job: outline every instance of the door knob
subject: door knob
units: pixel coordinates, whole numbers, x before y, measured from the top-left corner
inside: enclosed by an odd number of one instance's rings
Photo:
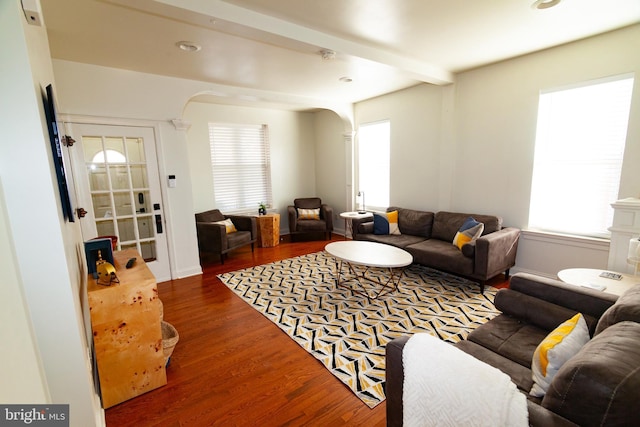
[[[77,208],[77,214],[79,218],[84,218],[86,216],[87,212],[84,208]]]

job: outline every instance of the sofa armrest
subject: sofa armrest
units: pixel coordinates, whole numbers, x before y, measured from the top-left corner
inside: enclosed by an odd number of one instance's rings
[[[289,205],[287,209],[288,219],[289,228],[289,232],[296,232],[297,230],[297,212],[295,206],[294,206]]]
[[[352,227],[353,239],[357,241],[357,234],[373,234],[373,216],[370,217],[360,218],[356,218],[352,219]]]
[[[200,251],[205,252],[221,253],[222,251],[227,249],[228,243],[227,245],[226,227],[220,224],[200,222],[196,222],[198,244]]]
[[[385,386],[386,404],[386,415],[387,427],[401,427],[403,424],[403,386],[404,380],[403,359],[402,355],[404,346],[411,336],[404,336],[392,340],[386,345],[385,354],[385,358],[386,382]]]
[[[242,231],[251,231],[251,239],[253,240],[257,239],[257,221],[255,217],[244,215],[226,215],[225,218],[231,219],[237,230]]]
[[[569,284],[553,279],[540,276],[533,274],[520,272],[511,277],[509,288],[513,290],[584,314],[592,316],[599,319],[602,315],[618,298],[618,296],[604,292],[574,285]]]
[[[333,208],[325,204],[321,204],[321,218],[324,219],[326,226],[326,230],[329,231],[333,231]]]
[[[482,236],[475,241],[475,260],[474,275],[485,280],[509,269],[516,264],[515,263],[518,243],[520,235],[520,230],[512,227],[507,227],[498,231]]]
[[[523,323],[534,325],[549,332],[581,311],[563,306],[516,291],[512,289],[500,289],[496,295],[494,301],[495,307],[503,313],[517,319]],[[599,318],[586,313],[582,313],[592,336],[594,332]]]
[[[529,417],[529,425],[533,427],[578,427],[578,425],[555,413],[530,400],[527,400],[527,405]]]

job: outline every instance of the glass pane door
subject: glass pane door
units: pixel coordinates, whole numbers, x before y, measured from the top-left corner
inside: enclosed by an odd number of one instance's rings
[[[95,223],[98,236],[118,236],[117,249],[135,248],[148,263],[157,259],[156,239],[153,214],[150,195],[149,180],[145,155],[144,138],[139,137],[83,136],[82,141],[85,168],[89,179],[89,188]]]

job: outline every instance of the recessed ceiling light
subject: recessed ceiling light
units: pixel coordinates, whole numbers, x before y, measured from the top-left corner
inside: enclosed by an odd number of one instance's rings
[[[177,47],[184,51],[191,52],[195,52],[201,50],[201,46],[198,45],[192,42],[186,41],[180,41],[176,43]]]
[[[545,9],[550,8],[557,5],[562,1],[560,0],[536,0],[531,6],[532,8],[537,9]]]
[[[339,78],[339,81],[347,83],[351,83],[353,80],[353,79],[347,76],[346,76]]]

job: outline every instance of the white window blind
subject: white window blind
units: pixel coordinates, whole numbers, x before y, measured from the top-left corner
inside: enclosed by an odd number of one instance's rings
[[[608,227],[612,224],[613,210],[609,205],[617,199],[628,124],[631,98],[634,80],[632,76],[627,75],[601,80],[577,87],[541,93],[539,100],[538,122],[535,149],[529,224],[529,228],[577,235],[609,238]]]
[[[268,207],[272,206],[271,174],[270,167],[270,151],[268,137],[268,129],[266,125],[250,125],[209,123],[209,130],[215,199],[216,208],[224,212],[230,212],[247,210],[256,211],[261,203],[265,203]]]
[[[390,122],[386,120],[378,122],[363,124],[359,126],[358,133],[358,192],[364,192],[364,201],[366,209],[378,209],[382,210],[389,206],[390,182]],[[363,201],[360,195],[360,207]]]

